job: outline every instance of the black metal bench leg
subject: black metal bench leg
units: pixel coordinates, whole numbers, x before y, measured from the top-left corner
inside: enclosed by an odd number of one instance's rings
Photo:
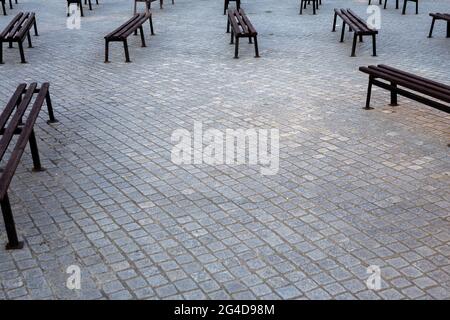
[[[237,59],[238,59],[239,47],[239,37],[236,37],[235,42],[235,54],[234,58]]]
[[[369,80],[367,92],[366,105],[364,109],[366,110],[370,110],[374,108],[370,107],[371,96],[372,88],[372,77],[369,77]]]
[[[362,44],[363,40],[363,36],[361,35],[359,35],[359,42],[361,42]]]
[[[24,51],[23,46],[23,45],[22,41],[18,41],[19,50],[21,58],[21,63],[27,63],[25,59]]]
[[[81,1],[80,2],[79,6],[80,8],[80,13],[81,17],[84,17],[83,7]]]
[[[109,41],[107,40],[105,40],[105,61],[103,62],[108,63],[109,63]]]
[[[3,15],[7,16],[5,15],[7,15],[6,11],[5,4],[6,3],[2,2]]]
[[[32,45],[30,32],[28,30],[27,34],[28,46],[30,48],[34,47]]]
[[[19,241],[17,235],[15,224],[11,208],[8,195],[6,193],[3,199],[0,204],[2,210],[5,227],[7,234],[8,242],[5,247],[6,250],[21,249],[23,248],[23,242]]]
[[[335,12],[333,21],[333,25],[332,32],[335,32],[336,30],[337,17],[337,13]]]
[[[390,106],[398,106],[397,97],[397,91],[395,90],[391,90],[391,99]],[[395,87],[396,88],[397,88],[397,84],[395,84],[391,82],[391,86]]]
[[[405,15],[406,11],[407,0],[404,0],[403,8],[402,13],[402,15]]]
[[[313,4],[313,15],[316,15],[316,6],[314,0],[312,6]]]
[[[344,40],[345,30],[346,24],[344,20],[343,22],[341,36],[340,42],[343,42]]]
[[[387,5],[387,0],[385,0],[384,5],[384,9],[386,9]],[[380,4],[381,4],[381,3],[380,2]]]
[[[12,2],[12,0],[9,0],[10,9],[13,9]]]
[[[230,20],[228,17],[227,22],[227,29],[226,33],[229,33],[230,31]]]
[[[399,0],[396,0],[396,9],[399,9]]]
[[[355,57],[356,47],[358,35],[357,35],[355,31],[353,39],[352,50],[351,57]]]
[[[428,38],[432,38],[433,28],[434,30],[435,20],[436,20],[435,17],[433,17],[430,30]]]
[[[234,32],[235,31],[231,30],[231,35],[230,44],[234,44]]]
[[[224,13],[222,14],[226,15],[226,11],[228,7],[228,1],[226,0],[224,2],[224,12],[223,10]]]
[[[46,122],[49,123],[56,123],[59,121],[55,118],[54,114],[51,100],[50,93],[51,92],[47,91],[46,98],[46,102],[49,118],[50,119]]]
[[[35,36],[39,36],[38,32],[36,19],[34,19],[33,26],[34,24],[34,28]]]
[[[419,5],[418,0],[416,0],[416,15],[417,15],[419,10],[418,7]]]
[[[450,21],[448,21],[447,24],[447,28],[446,37],[449,38],[450,38]]]
[[[131,62],[129,57],[128,44],[126,39],[124,40],[123,41],[124,48],[126,61],[127,63]]]
[[[149,20],[151,35],[155,35],[153,25],[152,19],[152,15],[150,15]]]
[[[373,50],[373,55],[374,57],[377,56],[376,41],[376,34],[372,34]]]
[[[142,47],[146,47],[145,40],[145,38],[143,28],[142,26],[139,27],[141,39],[142,45]]]
[[[257,39],[257,36],[254,37],[255,53],[255,58],[259,58],[260,57],[259,55],[259,51]]]
[[[33,164],[33,170],[34,172],[45,171],[45,170],[41,165],[38,149],[37,143],[35,135],[34,130],[32,130],[29,137],[29,143],[32,156]]]
[[[303,6],[304,0],[301,0],[300,6],[300,10],[299,14],[301,15],[303,10]]]
[[[0,64],[4,64],[3,59],[3,41],[0,41]]]
[[[89,8],[89,10],[92,10],[92,7],[91,0],[88,0]],[[86,2],[85,1],[85,3],[86,3]]]

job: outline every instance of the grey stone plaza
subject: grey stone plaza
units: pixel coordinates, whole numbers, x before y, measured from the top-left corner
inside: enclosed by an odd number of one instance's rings
[[[11,49],[4,44],[4,64],[0,66],[0,105],[2,109],[20,82],[49,82],[54,111],[59,123],[48,125],[45,106],[34,127],[45,172],[31,172],[32,162],[28,146],[8,190],[18,234],[25,243],[23,250],[5,250],[6,232],[0,218],[0,299],[450,299],[450,115],[399,96],[399,107],[389,107],[389,92],[373,87],[372,110],[364,110],[368,77],[357,68],[382,63],[450,85],[450,39],[446,38],[446,23],[436,23],[433,38],[427,38],[431,22],[429,12],[450,12],[450,0],[421,0],[417,16],[411,2],[404,16],[391,0],[386,10],[382,9],[377,56],[373,58],[370,38],[357,45],[357,57],[350,57],[352,37],[348,31],[344,43],[339,42],[341,21],[337,32],[332,33],[333,8],[350,8],[365,18],[368,0],[324,0],[315,16],[310,5],[299,15],[299,0],[242,0],[242,6],[258,32],[260,58],[255,58],[253,45],[241,40],[240,58],[235,60],[221,0],[166,0],[162,11],[156,1],[152,6],[155,36],[145,24],[146,47],[140,47],[140,36],[129,36],[131,63],[125,63],[122,43],[110,43],[110,63],[104,63],[104,36],[132,16],[133,0],[100,0],[91,12],[86,5],[79,29],[67,27],[67,2],[62,0],[19,0],[6,16],[0,15],[0,30],[20,11],[35,12],[40,36],[32,37],[34,48],[24,48],[28,63],[21,65],[17,45]],[[172,161],[173,131],[183,128],[191,132],[199,121],[206,129],[279,129],[279,169],[274,175],[261,175],[259,165],[177,164]],[[368,266],[380,267],[381,289],[368,287]],[[70,266],[80,268],[81,288],[67,287]]]

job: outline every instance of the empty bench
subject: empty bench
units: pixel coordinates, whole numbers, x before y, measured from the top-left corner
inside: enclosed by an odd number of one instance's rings
[[[0,115],[0,161],[6,160],[6,164],[3,170],[0,174],[0,201],[8,242],[5,249],[19,249],[23,247],[23,243],[18,240],[15,224],[8,195],[8,189],[25,149],[27,142],[29,142],[33,163],[34,171],[43,171],[41,164],[34,129],[34,125],[44,102],[46,102],[49,116],[49,123],[57,122],[54,116],[49,91],[49,83],[43,83],[39,89],[36,83],[32,83],[28,86],[25,84],[20,84],[5,107]],[[8,157],[4,159],[14,135],[19,136]],[[31,99],[36,96],[33,103]],[[31,109],[27,112],[31,104]]]
[[[430,15],[432,18],[431,29],[430,27],[429,38],[433,37],[432,36],[432,35],[436,19],[437,20],[443,20],[447,22],[447,28],[446,37],[449,38],[450,38],[450,14],[444,13],[430,13]]]
[[[32,47],[30,31],[33,25],[34,27],[35,36],[38,36],[35,15],[34,13],[25,13],[21,12],[15,16],[12,20],[6,27],[0,35],[0,64],[3,64],[3,42],[9,43],[9,47],[12,48],[14,42],[17,42],[18,44],[22,63],[26,63],[23,47],[23,42],[27,36],[28,41],[28,45],[30,48]]]
[[[229,6],[229,3],[234,1],[235,3],[236,1],[236,9],[240,9],[241,7],[241,1],[239,0],[224,0],[224,9],[223,13],[225,16]]]
[[[379,66],[360,67],[359,70],[365,73],[369,74],[369,80],[366,104],[365,109],[372,109],[370,105],[372,86],[374,85],[390,91],[391,99],[391,106],[397,106],[397,95],[399,94],[403,96],[445,112],[450,113],[450,86],[431,80],[409,73],[384,65],[377,65]]]
[[[70,15],[69,10],[71,4],[76,4],[80,9],[80,15],[83,16],[84,16],[83,9],[82,0],[67,0],[67,6],[68,10],[67,15],[68,17]],[[89,10],[92,10],[92,5],[91,0],[85,0],[85,5],[88,4],[89,6]],[[99,5],[98,0],[96,0],[96,4]]]
[[[239,56],[239,38],[248,38],[250,44],[254,39],[255,53],[255,57],[258,58],[259,56],[259,52],[257,38],[257,32],[246,15],[243,9],[229,9],[228,12],[227,33],[229,33],[231,28],[231,44],[235,43],[235,58],[237,59]]]
[[[336,28],[337,17],[339,16],[343,22],[342,26],[342,30],[340,42],[344,42],[345,28],[348,24],[350,31],[354,32],[353,42],[351,56],[355,58],[356,47],[358,36],[361,43],[363,40],[363,36],[372,36],[373,56],[376,56],[376,35],[378,34],[378,30],[374,29],[366,23],[363,19],[358,16],[350,9],[334,9],[335,13],[334,16],[333,27],[332,31],[335,32]]]
[[[321,6],[321,0],[301,0],[300,3],[300,10],[299,14],[301,15],[303,11],[303,9],[306,9],[307,4],[311,4],[312,1],[313,7],[313,12],[314,16],[316,13],[316,9],[319,9],[319,3]]]
[[[151,12],[143,13],[136,14],[130,19],[112,32],[105,36],[105,63],[109,63],[109,42],[118,41],[123,42],[125,54],[126,62],[130,62],[127,39],[130,34],[134,33],[136,34],[139,28],[142,43],[142,47],[146,47],[144,34],[143,29],[143,24],[149,19],[151,34],[154,35],[153,25],[152,20],[152,16]]]

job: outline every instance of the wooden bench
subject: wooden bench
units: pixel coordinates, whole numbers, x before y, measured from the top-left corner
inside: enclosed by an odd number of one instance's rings
[[[365,73],[369,74],[369,80],[366,104],[365,109],[371,109],[370,104],[372,85],[375,85],[391,92],[391,106],[396,106],[398,94],[445,112],[450,113],[450,86],[434,81],[409,73],[384,65],[377,65],[379,66],[360,67],[359,70]],[[399,89],[399,86],[404,87]]]
[[[32,83],[28,86],[25,84],[20,84],[5,107],[0,115],[0,161],[7,160],[6,164],[3,170],[0,174],[0,203],[8,239],[6,249],[19,249],[23,247],[23,241],[19,243],[8,195],[8,189],[25,149],[28,141],[29,143],[33,161],[34,171],[40,171],[44,170],[41,165],[39,155],[34,129],[34,125],[45,100],[47,105],[49,117],[49,123],[57,122],[54,116],[49,91],[49,83],[43,83],[39,89],[36,83]],[[14,135],[19,135],[15,145],[12,149],[7,159],[3,159],[12,141]],[[26,113],[27,109],[31,105],[34,95],[37,94],[30,111]]]
[[[28,41],[28,45],[30,48],[32,47],[30,31],[33,25],[34,27],[35,36],[38,36],[36,21],[34,13],[25,13],[21,12],[15,16],[12,20],[6,27],[0,35],[0,64],[3,64],[3,42],[8,42],[11,49],[13,46],[13,42],[17,42],[19,46],[19,49],[22,63],[26,63],[23,47],[23,42],[27,36]]]
[[[314,16],[316,13],[316,9],[319,9],[319,3],[321,6],[321,0],[301,0],[300,3],[300,11],[299,13],[301,16],[303,9],[306,9],[307,4],[311,4],[312,1],[313,7],[313,12]]]
[[[416,6],[415,5],[416,9],[416,14],[418,14],[418,8],[419,0],[404,0],[402,14],[405,15],[406,11],[407,2],[409,1],[414,2],[415,2]]]
[[[134,33],[136,34],[139,28],[142,43],[142,47],[146,47],[144,34],[143,29],[143,25],[148,19],[150,24],[151,35],[154,35],[153,25],[152,20],[152,16],[151,12],[147,12],[143,13],[136,14],[130,19],[115,30],[105,36],[105,63],[109,63],[109,42],[118,41],[123,42],[125,54],[126,62],[131,62],[129,56],[127,39],[130,34]]]
[[[252,39],[254,40],[255,52],[255,57],[258,58],[259,56],[259,52],[257,38],[257,32],[246,15],[243,9],[229,9],[228,12],[227,33],[229,33],[231,28],[231,44],[235,43],[235,58],[237,59],[239,55],[239,38],[248,38],[250,43],[252,43]]]
[[[437,20],[443,20],[447,22],[447,28],[446,37],[449,38],[450,38],[450,14],[446,13],[430,13],[430,15],[432,18],[432,22],[429,34],[429,36],[427,37],[431,38],[432,36],[433,31],[435,22]]]
[[[82,0],[67,0],[67,6],[68,10],[67,15],[68,17],[70,15],[69,10],[70,4],[78,4],[76,5],[80,8],[80,12],[81,16],[84,16],[83,9]],[[92,10],[92,5],[91,0],[85,0],[85,5],[88,4],[89,6],[89,10]],[[99,5],[98,0],[96,0],[96,4]]]
[[[396,0],[396,9],[399,9],[399,0]],[[387,5],[387,0],[384,0],[384,9],[386,9]],[[379,0],[379,5],[382,5],[382,0]],[[369,0],[369,5],[371,5],[371,0]]]
[[[236,2],[236,9],[238,9],[238,11],[241,7],[241,0],[224,0],[224,9],[223,14],[226,15],[229,5],[230,2]]]
[[[376,35],[378,34],[378,30],[371,28],[363,19],[359,17],[350,9],[334,9],[335,12],[334,17],[333,27],[332,31],[335,32],[336,30],[336,25],[337,15],[341,18],[343,22],[340,42],[344,41],[345,28],[346,24],[349,26],[350,31],[354,31],[354,34],[351,57],[355,57],[357,39],[359,38],[360,42],[363,42],[363,36],[372,36],[373,56],[376,56]]]

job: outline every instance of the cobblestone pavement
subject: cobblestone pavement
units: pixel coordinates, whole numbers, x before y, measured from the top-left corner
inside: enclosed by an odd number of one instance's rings
[[[373,111],[363,111],[368,77],[357,70],[359,66],[383,63],[449,83],[450,40],[445,38],[445,23],[436,23],[434,39],[426,38],[431,21],[428,12],[450,12],[449,0],[421,1],[419,15],[415,15],[411,4],[405,17],[389,3],[387,10],[382,10],[382,25],[378,40],[378,57],[372,57],[370,40],[358,45],[357,58],[350,58],[351,36],[339,44],[339,33],[331,33],[333,7],[349,7],[366,17],[367,0],[326,0],[315,17],[310,6],[300,17],[298,1],[243,0],[243,6],[259,33],[261,59],[255,59],[252,46],[242,42],[240,58],[235,61],[226,31],[222,0],[179,0],[160,9],[154,5],[155,36],[146,35],[148,47],[140,48],[139,37],[130,37],[131,64],[124,63],[122,44],[111,44],[111,64],[103,64],[104,36],[132,14],[132,1],[108,0],[85,12],[80,30],[66,29],[65,1],[20,0],[7,17],[0,16],[0,27],[4,27],[17,11],[36,11],[40,37],[33,37],[35,48],[24,48],[29,64],[21,65],[17,49],[5,49],[5,64],[0,66],[0,104],[4,106],[19,82],[49,81],[58,124],[48,126],[44,110],[37,122],[37,137],[45,172],[32,174],[30,153],[26,152],[9,189],[20,238],[26,242],[23,251],[0,251],[0,299],[42,299],[248,299],[450,299],[450,162],[449,157],[450,117],[444,113],[400,97],[398,107],[388,107],[389,93],[376,88],[373,94]],[[206,128],[276,128],[280,130],[280,170],[275,176],[262,176],[256,166],[175,165],[171,160],[171,132],[182,127],[192,132],[194,121],[201,121]],[[71,264],[81,267],[81,290],[66,289],[67,269]],[[366,284],[370,264],[381,267],[382,289],[369,290]],[[4,224],[0,221],[0,243],[6,243]]]

